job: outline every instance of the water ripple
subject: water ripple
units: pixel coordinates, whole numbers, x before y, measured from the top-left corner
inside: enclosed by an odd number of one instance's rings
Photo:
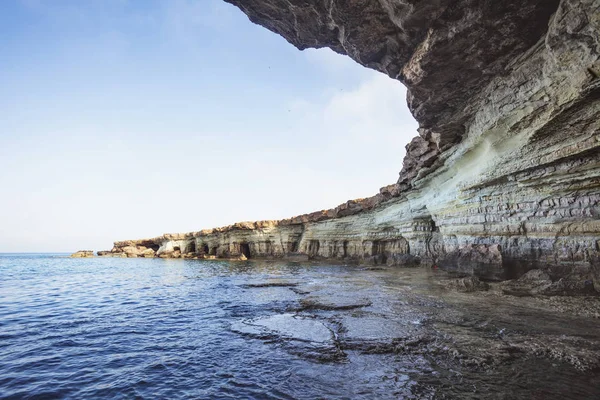
[[[447,307],[442,300],[416,296],[411,290],[424,282],[411,282],[408,272],[369,271],[351,267],[268,262],[262,263],[232,263],[220,261],[117,259],[73,259],[48,255],[0,255],[0,399],[152,399],[156,398],[265,399],[327,399],[472,398],[471,381],[487,393],[500,393],[500,398],[510,398],[514,390],[527,395],[545,393],[547,398],[569,398],[569,394],[542,392],[554,382],[579,387],[570,393],[582,398],[599,393],[597,374],[551,373],[555,368],[551,362],[532,362],[525,359],[506,367],[501,381],[496,373],[477,377],[461,369],[462,385],[451,385],[461,380],[445,366],[443,357],[436,359],[423,352],[402,353],[388,350],[398,343],[378,343],[377,338],[385,333],[387,342],[400,332],[407,335],[433,328],[437,322],[430,310]],[[293,326],[266,326],[260,335],[243,335],[231,328],[247,321],[285,321],[289,313],[299,313],[296,322],[307,321],[330,330],[335,341],[326,342],[337,358],[313,357],[321,348],[308,340],[296,340]],[[345,295],[334,300],[343,305],[353,297],[370,299],[352,308],[302,309],[301,298],[333,296],[337,293]],[[465,318],[453,325],[474,332],[484,338],[489,337],[490,318]],[[361,333],[369,343],[369,351],[353,338],[344,349],[346,336]],[[366,321],[373,325],[372,332],[363,333]],[[596,339],[595,335],[582,331],[581,337]],[[405,300],[398,295],[405,292],[412,296]],[[295,285],[272,284],[281,280]],[[534,368],[541,368],[539,373],[532,375]],[[278,337],[277,329],[287,334]]]

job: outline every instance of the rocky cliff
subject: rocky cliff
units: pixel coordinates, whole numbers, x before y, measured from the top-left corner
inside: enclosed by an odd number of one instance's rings
[[[553,280],[566,279],[573,275],[600,288],[598,261],[600,254],[600,0],[432,0],[225,0],[239,7],[251,20],[281,35],[297,48],[328,47],[404,83],[408,89],[408,104],[420,126],[418,134],[408,146],[398,183],[381,189],[373,198],[350,201],[336,208],[280,221],[242,223],[223,228],[138,241],[118,242],[109,254],[180,256],[259,257],[305,256],[390,264],[431,263],[493,279],[514,278],[533,268],[543,268]]]

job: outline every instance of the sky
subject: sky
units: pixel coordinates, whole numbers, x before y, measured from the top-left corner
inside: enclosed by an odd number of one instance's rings
[[[281,37],[249,21],[240,10],[220,0],[2,0],[0,8],[0,252],[71,252],[79,249],[110,250],[113,241],[157,236],[169,232],[187,232],[249,220],[279,219],[336,206],[347,200],[375,195],[380,187],[396,182],[405,152],[404,147],[416,133],[417,125],[407,109],[403,85],[328,49],[299,51]]]

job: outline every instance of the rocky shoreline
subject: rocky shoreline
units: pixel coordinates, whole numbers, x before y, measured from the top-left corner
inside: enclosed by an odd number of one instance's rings
[[[366,283],[375,278],[363,269],[354,273],[365,280],[345,282],[343,277],[337,277],[327,285],[280,279],[254,280],[242,287],[246,290],[260,292],[290,290],[298,295],[297,305],[287,308],[285,312],[243,321],[232,325],[232,330],[261,340],[272,341],[291,338],[296,339],[291,350],[321,361],[338,361],[346,356],[346,352],[357,351],[367,354],[421,354],[434,355],[442,362],[456,363],[456,367],[479,372],[495,370],[518,359],[545,358],[567,363],[581,372],[595,371],[599,368],[600,352],[596,341],[564,336],[560,337],[539,333],[545,320],[574,318],[594,324],[600,316],[600,297],[561,297],[533,296],[524,301],[516,296],[505,296],[505,283],[484,284],[474,277],[455,279],[439,272],[413,270],[402,272],[394,268],[382,267],[374,276],[388,279],[389,285],[393,286],[403,312],[392,312],[378,300],[377,287]],[[505,310],[527,309],[528,317],[513,315],[509,317],[494,309],[493,304]],[[301,342],[318,341],[322,348],[303,348]],[[355,286],[352,291],[340,290],[340,281]],[[427,311],[423,314],[414,313],[421,308]],[[398,284],[403,281],[410,282],[405,287]]]
[[[435,266],[486,281],[525,280],[529,289],[514,287],[507,291],[564,294],[600,292],[600,0],[539,0],[488,2],[442,0],[432,3],[373,1],[325,2],[321,0],[226,0],[240,8],[253,21],[281,35],[298,48],[328,47],[404,83],[408,89],[408,104],[420,127],[418,136],[409,144],[398,183],[383,188],[372,198],[351,200],[338,207],[279,221],[244,222],[221,228],[183,234],[166,234],[156,238],[115,242],[112,250],[98,253],[102,256],[135,257],[248,259],[256,258],[337,260],[346,263]]]

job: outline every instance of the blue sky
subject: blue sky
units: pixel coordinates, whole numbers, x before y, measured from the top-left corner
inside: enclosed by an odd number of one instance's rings
[[[0,6],[0,251],[73,251],[79,249],[109,250],[114,240],[156,236],[166,232],[188,232],[245,220],[277,219],[332,207],[349,199],[374,195],[381,186],[395,182],[404,156],[404,147],[415,134],[417,125],[407,110],[403,85],[327,49],[299,51],[282,38],[252,23],[236,8],[219,0],[86,0],[4,0]]]

